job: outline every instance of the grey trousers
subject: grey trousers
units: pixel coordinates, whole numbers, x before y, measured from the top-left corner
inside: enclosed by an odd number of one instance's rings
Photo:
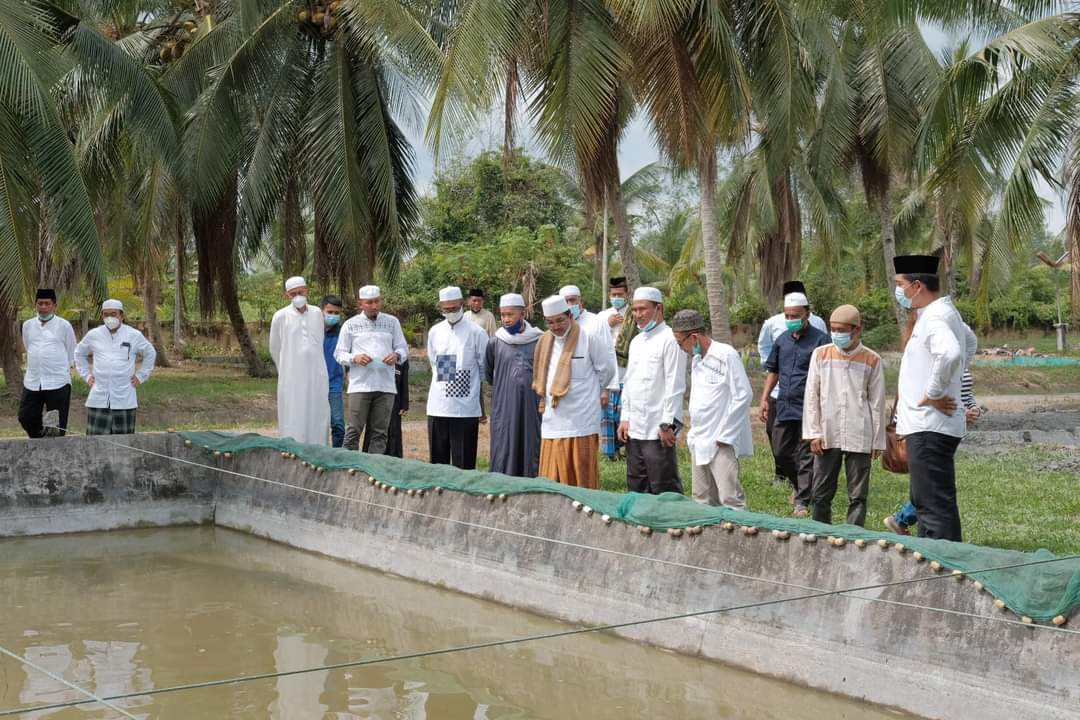
[[[653,440],[637,440],[630,437],[626,444],[627,453],[626,458],[628,489],[633,492],[656,494],[667,492],[683,493],[683,487],[678,471],[676,449],[664,447],[659,439]]]
[[[814,456],[812,493],[813,519],[825,523],[832,523],[832,502],[837,490],[841,463],[845,465],[848,495],[847,524],[864,526],[866,518],[872,456],[868,453],[847,452],[838,448],[824,450],[822,455]]]
[[[372,454],[385,454],[387,445],[387,436],[396,393],[384,392],[360,392],[348,394],[347,427],[344,448],[358,451],[360,435],[366,431],[370,439],[368,452]]]
[[[692,487],[693,499],[700,503],[714,506],[721,505],[744,511],[748,509],[744,490],[739,479],[739,462],[733,447],[729,445],[721,445],[708,465],[693,465],[692,470]]]

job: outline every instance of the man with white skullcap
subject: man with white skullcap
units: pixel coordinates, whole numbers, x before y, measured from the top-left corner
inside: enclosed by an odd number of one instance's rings
[[[380,288],[374,285],[367,285],[359,289],[358,312],[345,323],[339,336],[334,358],[348,368],[347,416],[348,424],[344,447],[357,451],[361,433],[366,433],[368,453],[385,455],[397,390],[396,378],[397,366],[408,359],[408,346],[398,319],[381,311],[383,301]]]
[[[794,492],[792,496],[793,513],[794,517],[807,517],[811,500],[813,469],[813,459],[809,442],[803,439],[802,424],[807,375],[814,349],[829,343],[829,336],[809,323],[809,301],[803,292],[790,292],[784,297],[784,311],[786,331],[777,338],[769,356],[764,363],[767,376],[761,401],[760,414],[762,422],[767,422],[771,404],[776,404],[772,436],[772,443],[777,460],[785,477],[792,478]],[[770,395],[779,382],[780,390],[774,401]]]
[[[627,478],[629,491],[643,493],[684,492],[678,472],[676,453],[677,434],[682,426],[683,400],[686,388],[686,357],[664,319],[662,294],[657,288],[641,287],[635,290],[632,303],[632,312],[639,331],[631,342],[622,395],[621,420],[618,432],[627,449]]]
[[[282,437],[290,437],[300,442],[321,445],[328,445],[330,431],[329,382],[324,353],[325,322],[319,307],[308,304],[308,288],[305,280],[297,275],[285,281],[285,292],[289,305],[277,311],[272,318],[269,342],[270,352],[278,371],[277,402],[279,432]]]
[[[770,355],[776,339],[786,331],[786,319],[782,311],[770,317],[762,324],[757,341],[757,347],[760,361],[763,365]],[[771,402],[766,422],[766,436],[770,444],[774,458],[774,482],[781,485],[787,482],[794,483],[794,478],[786,478],[783,472],[776,449],[772,447],[772,432],[775,419],[776,402]],[[805,285],[798,279],[785,282],[782,287],[782,295],[797,292],[807,296]],[[828,333],[828,328],[824,320],[811,311],[809,324],[824,333]],[[772,392],[771,399],[775,401],[779,394],[780,388],[779,382]]]
[[[90,388],[86,403],[88,413],[87,434],[129,434],[135,432],[137,401],[136,388],[148,380],[154,368],[156,352],[152,344],[137,330],[125,324],[123,304],[119,300],[109,299],[102,304],[103,324],[89,331],[75,349],[75,363],[77,371]],[[140,369],[136,370],[136,359],[141,356],[142,360]]]
[[[464,298],[459,287],[443,287],[439,293],[439,309],[444,319],[431,328],[428,335],[427,352],[432,371],[432,377],[427,403],[429,454],[432,463],[453,465],[463,469],[475,469],[479,426],[483,416],[481,385],[485,372],[485,360],[488,336],[480,326],[464,318]]]
[[[609,345],[587,332],[572,318],[571,307],[561,295],[554,295],[543,301],[542,306],[548,329],[536,345],[533,364],[533,391],[541,398],[540,409],[542,415],[540,463],[539,475],[564,484],[599,489],[598,451],[601,417],[600,392],[616,374],[616,366]]]
[[[490,471],[509,475],[532,478],[537,476],[541,441],[541,416],[538,409],[539,397],[532,388],[534,354],[537,343],[543,332],[529,323],[525,318],[526,303],[522,295],[515,293],[502,295],[499,304],[501,326],[487,344],[485,360],[485,378],[492,388],[491,427],[499,429],[490,433]]]

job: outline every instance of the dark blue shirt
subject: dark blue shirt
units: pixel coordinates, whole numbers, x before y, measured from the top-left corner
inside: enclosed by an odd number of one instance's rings
[[[328,326],[325,327],[324,345],[324,356],[327,367],[329,380],[329,393],[342,393],[344,373],[342,366],[338,364],[334,357],[334,352],[336,348],[341,328],[340,323],[332,327]]]
[[[801,421],[803,413],[805,388],[812,354],[817,347],[829,344],[831,340],[830,336],[811,326],[806,326],[797,339],[790,330],[782,334],[775,342],[771,352],[764,366],[767,372],[779,374],[779,396],[775,401],[777,405],[776,422]]]

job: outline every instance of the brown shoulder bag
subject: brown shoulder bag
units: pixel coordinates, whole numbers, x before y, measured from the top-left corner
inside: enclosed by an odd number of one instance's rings
[[[906,440],[898,435],[896,431],[896,417],[897,399],[892,408],[886,428],[886,448],[881,458],[881,467],[887,471],[898,474],[905,474],[909,473],[907,454]]]

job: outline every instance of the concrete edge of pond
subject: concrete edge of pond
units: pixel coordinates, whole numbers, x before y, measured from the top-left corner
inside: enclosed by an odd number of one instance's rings
[[[579,624],[609,624],[813,594],[813,590],[875,585],[916,577],[920,566],[907,555],[861,549],[708,528],[698,535],[641,534],[636,528],[575,511],[563,497],[535,494],[510,497],[506,502],[450,492],[419,497],[381,492],[359,475],[342,472],[311,473],[267,450],[243,452],[227,459],[184,447],[177,435],[147,434],[110,439],[0,440],[0,537],[211,522],[304,549]],[[621,629],[618,634],[689,655],[701,656],[793,682],[933,718],[1076,718],[1080,700],[1080,635],[996,621],[1005,617],[969,579],[945,579],[770,605]],[[201,467],[200,462],[282,484],[273,484]],[[285,485],[298,485],[323,494],[305,492]]]

